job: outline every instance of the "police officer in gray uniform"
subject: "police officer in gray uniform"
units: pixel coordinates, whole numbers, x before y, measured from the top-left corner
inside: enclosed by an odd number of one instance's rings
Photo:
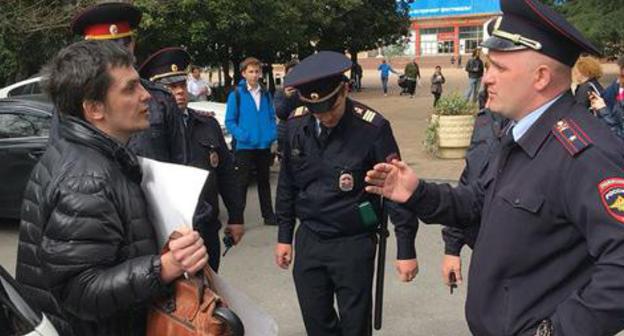
[[[283,160],[278,183],[276,205],[279,228],[275,262],[284,269],[288,268],[293,254],[292,247],[296,218],[301,222],[296,233],[293,276],[304,321],[308,335],[364,336],[371,334],[372,288],[376,240],[375,235],[381,216],[380,198],[364,192],[364,174],[376,164],[398,156],[399,152],[388,121],[377,112],[347,97],[347,78],[342,74],[352,66],[347,56],[334,52],[322,51],[305,59],[286,76],[284,85],[296,88],[299,99],[306,105],[294,111],[287,123]],[[399,210],[397,204],[386,202],[395,227],[398,249],[396,266],[402,281],[411,281],[418,272],[414,243],[417,221],[409,212]],[[335,296],[339,313],[333,309]]]
[[[477,185],[453,187],[420,181],[412,169],[400,161],[378,165],[367,173],[368,191],[385,195],[412,210],[424,221],[459,227],[481,224],[469,271],[466,317],[472,333],[479,336],[534,335],[597,336],[617,334],[624,326],[624,149],[607,127],[577,104],[570,91],[571,67],[582,52],[598,54],[597,50],[573,27],[554,11],[536,0],[501,0],[503,16],[490,26],[492,37],[483,43],[489,50],[490,65],[483,82],[489,86],[490,108],[511,119],[512,125],[503,137],[500,149],[486,174]]]

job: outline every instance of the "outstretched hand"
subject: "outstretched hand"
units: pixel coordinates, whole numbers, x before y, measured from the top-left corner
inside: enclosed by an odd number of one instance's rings
[[[370,185],[366,187],[366,192],[378,194],[395,202],[404,203],[410,198],[418,186],[419,180],[414,171],[405,163],[396,159],[389,163],[381,163],[374,166],[372,170],[368,171],[365,180]]]

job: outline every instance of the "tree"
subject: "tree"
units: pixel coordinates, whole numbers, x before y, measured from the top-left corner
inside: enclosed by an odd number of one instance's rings
[[[353,61],[357,62],[357,53],[361,51],[403,42],[409,32],[410,23],[409,14],[409,1],[385,0],[348,0],[346,1],[328,1],[324,2],[325,9],[318,8],[316,12],[324,14],[328,12],[331,15],[326,15],[319,21],[313,22],[319,18],[312,15],[310,25],[314,27],[318,27],[319,49],[328,49],[340,51],[348,51],[351,55]]]
[[[0,84],[5,85],[28,77],[37,73],[42,65],[55,54],[61,48],[71,42],[74,38],[68,28],[72,17],[77,8],[93,1],[68,1],[54,0],[50,1],[36,0],[5,0],[0,3]]]

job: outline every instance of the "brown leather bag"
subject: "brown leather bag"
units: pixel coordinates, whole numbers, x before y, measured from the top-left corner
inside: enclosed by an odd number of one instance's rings
[[[157,299],[151,306],[148,314],[146,335],[152,336],[244,336],[244,329],[240,320],[227,306],[223,301],[212,289],[212,270],[206,265],[203,270],[193,276],[179,278],[173,283],[174,295]],[[163,254],[168,252],[168,244],[166,244]],[[176,238],[175,231],[170,240]]]

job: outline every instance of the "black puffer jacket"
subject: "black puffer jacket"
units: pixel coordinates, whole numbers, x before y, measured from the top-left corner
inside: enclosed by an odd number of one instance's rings
[[[47,314],[63,335],[144,335],[146,309],[151,299],[164,292],[165,287],[160,281],[160,263],[154,231],[147,217],[145,200],[140,188],[141,172],[135,156],[126,148],[85,122],[72,118],[63,118],[60,122],[60,140],[52,142],[33,171],[25,191],[21,219],[16,275],[19,282],[23,284],[27,300]]]

